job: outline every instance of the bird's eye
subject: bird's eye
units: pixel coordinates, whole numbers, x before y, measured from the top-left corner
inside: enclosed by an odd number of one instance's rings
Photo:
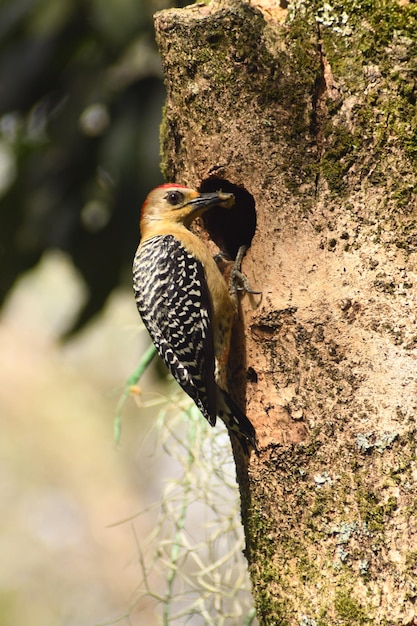
[[[184,194],[179,191],[169,191],[165,197],[165,198],[170,205],[175,206],[182,203],[184,199]]]

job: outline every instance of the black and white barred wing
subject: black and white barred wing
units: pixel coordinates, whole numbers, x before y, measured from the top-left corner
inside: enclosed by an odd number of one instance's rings
[[[135,296],[139,313],[159,353],[173,376],[185,391],[193,400],[211,425],[215,425],[217,408],[214,372],[215,365],[211,315],[211,302],[202,264],[187,251],[180,241],[171,235],[161,235],[150,239],[141,244],[136,254],[133,267]]]

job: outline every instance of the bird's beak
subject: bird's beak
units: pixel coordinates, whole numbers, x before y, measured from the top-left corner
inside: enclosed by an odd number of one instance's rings
[[[229,208],[234,205],[235,200],[235,196],[231,193],[225,193],[218,191],[219,192],[202,193],[195,198],[191,199],[188,203],[188,205],[192,205],[194,211],[199,211],[203,212],[210,208],[216,206],[220,206],[225,208]]]

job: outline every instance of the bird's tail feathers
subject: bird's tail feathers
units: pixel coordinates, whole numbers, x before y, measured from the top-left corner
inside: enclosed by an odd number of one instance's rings
[[[257,452],[259,451],[255,430],[250,420],[225,390],[219,388],[220,394],[218,415],[224,422],[228,429],[232,431],[238,438],[241,443],[243,448],[247,451],[249,443],[252,448]]]

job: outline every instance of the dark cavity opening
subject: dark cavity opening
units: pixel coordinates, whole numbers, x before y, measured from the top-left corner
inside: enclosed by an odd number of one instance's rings
[[[203,181],[200,187],[200,192],[210,192],[221,191],[235,194],[235,205],[229,209],[215,206],[203,215],[204,226],[211,238],[221,250],[228,255],[231,259],[235,258],[239,248],[244,245],[249,249],[256,229],[256,217],[255,202],[253,196],[243,188],[233,184],[227,180],[219,178],[210,178]]]

